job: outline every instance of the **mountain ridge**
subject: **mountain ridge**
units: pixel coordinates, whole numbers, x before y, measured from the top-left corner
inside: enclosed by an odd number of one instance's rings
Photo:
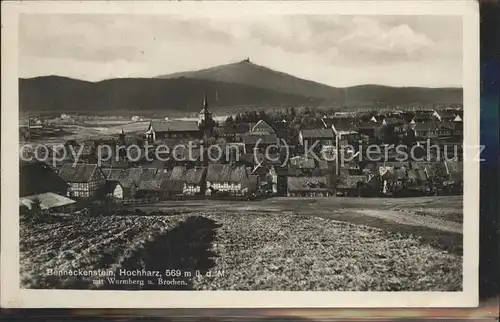
[[[462,103],[463,90],[458,88],[394,87],[382,85],[368,84],[339,88],[300,78],[262,66],[256,65],[247,60],[238,63],[216,66],[196,71],[181,72],[152,78],[116,78],[92,82],[61,76],[53,75],[19,79],[19,107],[21,111],[89,112],[98,111],[164,111],[197,112],[201,109],[201,103],[204,93],[208,95],[211,108],[215,110],[240,106],[267,108],[282,106],[338,107],[363,106],[393,106],[401,104]]]

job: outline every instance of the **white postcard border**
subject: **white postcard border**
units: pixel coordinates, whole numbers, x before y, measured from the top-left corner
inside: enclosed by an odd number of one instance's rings
[[[479,203],[479,163],[474,161],[464,162],[464,217],[463,292],[297,292],[253,291],[109,291],[55,290],[32,290],[20,289],[19,263],[18,176],[19,171],[18,156],[18,14],[67,13],[81,13],[176,14],[204,15],[251,14],[277,14],[392,15],[461,15],[463,19],[463,69],[465,145],[479,147],[479,14],[478,3],[474,1],[314,1],[301,2],[291,1],[270,2],[266,1],[242,2],[148,2],[90,1],[86,2],[66,1],[39,1],[35,2],[2,2],[2,92],[1,215],[1,306],[12,308],[238,308],[377,307],[472,307],[478,305]]]

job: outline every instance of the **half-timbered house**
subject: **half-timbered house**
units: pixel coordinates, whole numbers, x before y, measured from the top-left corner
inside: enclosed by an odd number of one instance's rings
[[[241,196],[249,194],[253,192],[251,188],[249,173],[246,167],[242,165],[220,164],[209,164],[206,177],[206,195],[210,195],[225,194],[235,196]]]
[[[69,187],[67,194],[68,197],[79,198],[88,198],[95,197],[100,190],[104,187],[106,178],[100,168],[95,164],[64,164],[59,170],[58,174],[64,181],[68,183]]]
[[[205,167],[196,167],[187,170],[182,178],[186,181],[185,182],[183,190],[184,195],[196,195],[200,194],[200,195],[205,193],[205,187],[207,168]]]

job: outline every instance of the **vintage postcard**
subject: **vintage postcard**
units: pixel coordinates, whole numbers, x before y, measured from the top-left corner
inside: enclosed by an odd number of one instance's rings
[[[478,6],[475,1],[146,2],[148,1],[2,2],[2,46],[1,305],[10,308],[82,307],[115,308],[268,307],[470,307],[478,304],[479,159],[479,29]]]

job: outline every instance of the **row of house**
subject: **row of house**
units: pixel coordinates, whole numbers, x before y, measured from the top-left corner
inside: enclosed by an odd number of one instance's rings
[[[452,110],[422,110],[410,113],[404,112],[393,112],[380,115],[352,115],[348,114],[329,117],[324,116],[319,122],[314,119],[307,122],[301,122],[301,131],[299,135],[299,141],[302,146],[306,140],[320,140],[326,145],[337,137],[340,138],[355,134],[360,134],[373,137],[376,130],[383,126],[389,126],[393,127],[395,132],[399,133],[410,129],[415,132],[415,136],[423,139],[434,138],[444,138],[452,136],[461,136],[463,129],[463,111],[454,109]],[[259,134],[263,136],[271,136],[271,138],[265,140],[275,140],[275,136],[281,137],[274,128],[262,120],[254,124],[246,123],[234,125],[226,125],[216,129],[217,136],[225,138],[230,142],[242,142],[247,135],[254,135]]]
[[[171,169],[153,168],[104,169],[91,164],[64,165],[56,171],[40,162],[21,162],[20,190],[20,203],[29,209],[35,200],[40,201],[42,209],[56,208],[61,209],[72,205],[77,200],[106,196],[118,200],[162,200],[182,198],[189,196],[207,197],[214,196],[248,196],[264,189],[273,195],[296,197],[326,197],[334,195],[358,196],[363,195],[379,196],[391,194],[395,195],[403,191],[424,194],[440,192],[431,189],[437,189],[460,192],[463,186],[463,164],[458,161],[446,161],[442,163],[428,162],[382,162],[361,168],[348,165],[342,168],[339,174],[335,175],[334,164],[324,161],[318,161],[296,155],[286,167],[263,162],[258,167],[230,164],[211,164],[206,167],[188,168],[184,166],[177,166]],[[40,180],[29,180],[33,178]]]
[[[173,199],[188,196],[246,196],[264,190],[271,194],[285,196],[328,196],[340,193],[346,195],[358,194],[362,191],[373,193],[388,193],[400,188],[421,190],[434,184],[438,175],[445,186],[461,185],[462,165],[443,162],[419,163],[412,160],[401,161],[391,157],[381,162],[361,162],[354,159],[344,164],[336,161],[317,160],[294,152],[294,147],[276,133],[274,128],[262,120],[254,124],[240,124],[236,126],[215,128],[215,132],[240,151],[239,158],[226,158],[225,163],[218,160],[207,162],[203,161],[201,124],[211,117],[205,98],[199,121],[152,121],[145,133],[145,139],[154,142],[173,145],[183,143],[198,142],[198,146],[190,150],[189,160],[180,156],[173,162],[156,160],[146,162],[142,159],[113,161],[99,165],[95,164],[95,150],[100,143],[124,145],[140,144],[141,138],[126,135],[122,132],[117,140],[111,137],[108,141],[68,142],[67,144],[83,146],[81,157],[83,162],[75,165],[67,163],[58,164],[54,168],[44,167],[45,171],[51,170],[64,184],[64,189],[37,192],[37,194],[50,193],[77,200],[106,195],[115,199]],[[449,136],[461,136],[462,116],[453,112],[419,111],[409,119],[404,113],[392,113],[384,115],[372,115],[368,118],[344,116],[324,117],[312,126],[301,128],[298,134],[298,144],[302,146],[318,144],[318,149],[347,152],[354,156],[364,154],[363,150],[348,150],[348,140],[352,137],[358,139],[361,134],[372,138],[379,127],[390,127],[397,133],[412,129],[419,138],[441,138],[443,145],[450,144]],[[436,172],[436,164],[443,164],[445,168]],[[279,148],[270,152],[266,148],[272,145]],[[147,155],[150,151],[135,152]],[[28,193],[27,198],[36,195]],[[180,149],[181,154],[188,150]]]
[[[65,164],[56,172],[67,185],[66,193],[68,197],[79,199],[84,198],[90,198],[100,195],[105,195],[117,199],[134,199],[138,198],[157,199],[166,199],[183,196],[208,196],[222,194],[234,196],[245,196],[257,191],[258,177],[251,174],[251,168],[242,165],[222,164],[211,164],[206,167],[187,168],[183,166],[176,166],[172,169],[156,168],[129,168],[103,169],[94,164],[79,164],[73,165]]]

